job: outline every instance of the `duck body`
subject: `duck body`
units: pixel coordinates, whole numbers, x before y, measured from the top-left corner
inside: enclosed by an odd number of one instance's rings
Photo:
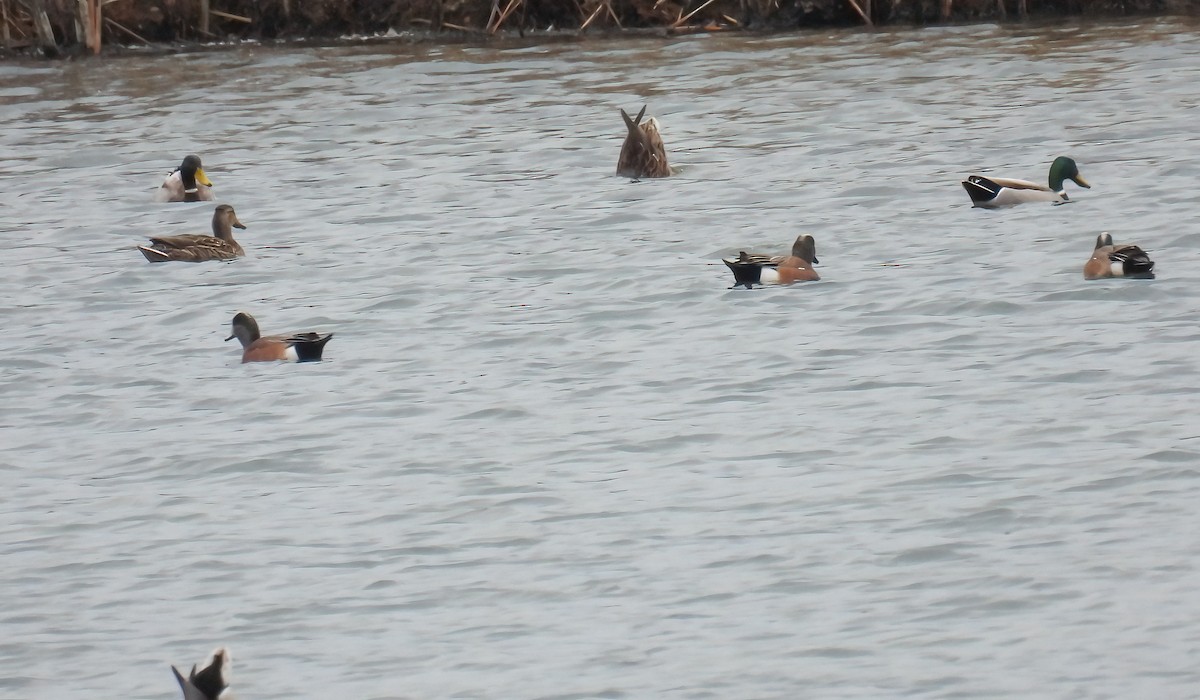
[[[1085,264],[1083,272],[1085,280],[1091,280],[1116,277],[1125,277],[1139,279],[1155,279],[1154,264],[1145,251],[1136,245],[1114,245],[1110,234],[1105,233],[1098,236],[1092,256]]]
[[[228,260],[243,256],[244,251],[240,244],[232,238],[232,229],[236,227],[243,230],[247,227],[239,221],[233,207],[225,203],[216,207],[212,222],[213,235],[188,235],[157,237],[150,237],[150,246],[139,246],[139,250],[149,262],[165,262],[170,261],[199,262],[213,260]]]
[[[819,274],[813,268],[813,264],[819,264],[815,251],[815,241],[811,235],[801,235],[794,243],[791,255],[779,256],[741,252],[737,258],[727,258],[722,260],[734,275],[735,281],[734,287],[743,286],[749,289],[756,285],[787,285],[799,282],[820,280]]]
[[[213,201],[215,197],[212,184],[204,172],[200,158],[195,155],[187,155],[180,166],[166,176],[162,184],[155,193],[155,200],[161,202],[182,202]]]
[[[660,133],[658,121],[652,117],[645,122],[641,121],[647,109],[644,105],[635,118],[631,118],[622,108],[620,112],[627,128],[627,134],[621,149],[616,172],[618,176],[634,179],[668,177],[673,173],[668,163],[664,144]]]
[[[193,665],[190,674],[186,677],[174,666],[170,667],[183,692],[183,700],[233,700],[232,696],[225,692],[229,687],[231,670],[231,655],[225,647],[220,647],[214,651],[204,668],[197,672],[197,666]]]
[[[332,333],[299,332],[285,335],[262,336],[256,321],[251,315],[241,312],[236,314],[232,322],[232,333],[225,341],[238,338],[243,348],[242,363],[281,361],[302,362],[321,361],[325,344],[333,337]]]
[[[1024,203],[1041,202],[1064,203],[1070,201],[1063,185],[1068,178],[1083,188],[1090,188],[1090,184],[1081,176],[1074,160],[1060,155],[1051,165],[1047,185],[1019,179],[971,175],[961,183],[971,199],[974,206],[980,208],[1002,208]]]

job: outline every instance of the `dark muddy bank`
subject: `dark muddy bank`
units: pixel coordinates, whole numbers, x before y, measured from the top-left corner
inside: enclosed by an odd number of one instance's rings
[[[100,52],[110,45],[151,45],[166,50],[223,40],[332,39],[349,35],[402,35],[414,40],[461,40],[498,35],[636,32],[691,32],[748,29],[769,30],[829,26],[907,24],[1079,16],[1196,14],[1200,0],[260,0],[0,0],[0,51],[8,55],[39,53],[50,56]]]

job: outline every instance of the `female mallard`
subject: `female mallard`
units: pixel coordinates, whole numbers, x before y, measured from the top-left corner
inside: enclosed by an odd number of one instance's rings
[[[786,285],[803,281],[816,281],[820,279],[818,274],[812,266],[819,263],[815,250],[815,239],[810,235],[801,235],[794,243],[791,256],[771,256],[741,252],[737,258],[727,258],[722,260],[733,272],[735,279],[734,287],[741,285],[749,289],[755,284],[768,285]]]
[[[232,320],[232,333],[225,341],[238,338],[243,347],[242,362],[283,361],[304,362],[321,360],[324,346],[333,337],[332,333],[322,335],[314,332],[301,332],[283,335],[269,336],[261,336],[256,320],[250,315],[240,311]]]
[[[631,119],[623,109],[619,110],[627,127],[627,134],[622,146],[616,172],[618,176],[635,179],[668,177],[673,173],[667,161],[665,148],[660,134],[658,121],[653,116],[644,123],[640,123],[647,109],[644,105],[635,119]]]
[[[232,227],[245,230],[246,226],[239,221],[233,207],[227,204],[216,206],[212,221],[213,236],[201,235],[185,235],[165,237],[151,237],[151,246],[138,246],[140,250],[148,261],[153,262],[177,261],[196,262],[212,260],[227,260],[245,255],[243,249],[232,237]]]
[[[975,175],[969,176],[962,184],[976,208],[994,208],[1005,207],[1028,202],[1052,202],[1061,204],[1070,200],[1064,189],[1064,180],[1070,179],[1083,188],[1090,188],[1090,184],[1081,176],[1074,160],[1068,157],[1060,156],[1053,161],[1049,171],[1048,187],[1024,180],[1004,178],[991,178]]]
[[[197,155],[189,155],[184,158],[181,165],[168,175],[156,193],[155,200],[161,202],[181,202],[214,201],[214,195],[211,183],[205,174],[200,159]]]
[[[172,670],[183,692],[183,700],[218,700],[230,685],[231,663],[231,655],[225,647],[220,647],[214,651],[203,669],[198,672],[194,664],[188,677],[184,677],[177,668],[172,665]]]
[[[1154,279],[1154,262],[1150,260],[1148,254],[1136,245],[1114,245],[1110,234],[1104,233],[1098,236],[1092,256],[1085,264],[1083,272],[1086,280],[1116,277],[1127,277],[1139,279]]]

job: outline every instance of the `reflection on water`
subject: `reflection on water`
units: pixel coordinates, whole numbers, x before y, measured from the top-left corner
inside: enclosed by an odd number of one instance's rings
[[[1196,684],[1193,576],[1197,445],[1194,419],[1197,283],[1195,120],[1200,48],[1192,23],[1174,21],[696,37],[532,46],[240,47],[208,54],[0,66],[0,214],[6,233],[0,306],[4,316],[0,474],[9,495],[0,514],[4,559],[5,697],[87,697],[121,687],[128,698],[166,698],[176,690],[168,669],[225,642],[236,652],[235,688],[242,697],[792,698],[800,686],[816,697],[1186,697]],[[230,264],[147,265],[134,248],[150,235],[207,231],[212,205],[153,205],[152,189],[185,153],[200,152],[221,200],[237,207],[248,257]],[[958,181],[971,172],[1040,179],[1058,154],[1073,155],[1093,187],[1069,206],[974,211]],[[719,258],[742,249],[783,251],[800,231],[817,237],[822,282],[797,288],[737,291]],[[320,365],[242,365],[226,330],[234,312],[249,311],[270,329],[337,332]],[[624,129],[617,110],[649,104],[681,176],[636,184],[612,176]],[[1150,251],[1159,280],[1084,283],[1081,268],[1099,231]]]

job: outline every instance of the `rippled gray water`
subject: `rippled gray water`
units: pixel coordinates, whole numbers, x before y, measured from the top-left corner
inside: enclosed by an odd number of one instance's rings
[[[0,484],[0,698],[178,698],[167,664],[191,664],[220,642],[232,646],[240,698],[1193,698],[1200,646],[1198,579],[1200,211],[1200,43],[1194,22],[1166,20],[1035,28],[972,27],[637,40],[522,47],[239,48],[190,56],[0,65],[0,219],[4,233],[0,283]],[[164,173],[191,151],[201,153],[221,201],[236,205],[248,257],[233,263],[148,265],[133,248],[151,234],[207,231],[212,205],[153,205],[150,194]],[[1074,205],[972,210],[958,180],[973,171],[1041,179],[1052,157],[1072,154],[1094,189],[1073,191]],[[823,282],[783,289],[737,290],[718,257],[744,249],[783,251],[800,231],[815,234]],[[321,365],[241,365],[227,326],[237,310],[254,313],[266,331],[335,331]],[[623,129],[617,110],[647,103],[660,120],[679,178],[633,183],[612,176]],[[1157,281],[1084,282],[1080,271],[1099,232],[1143,245],[1159,264]]]

